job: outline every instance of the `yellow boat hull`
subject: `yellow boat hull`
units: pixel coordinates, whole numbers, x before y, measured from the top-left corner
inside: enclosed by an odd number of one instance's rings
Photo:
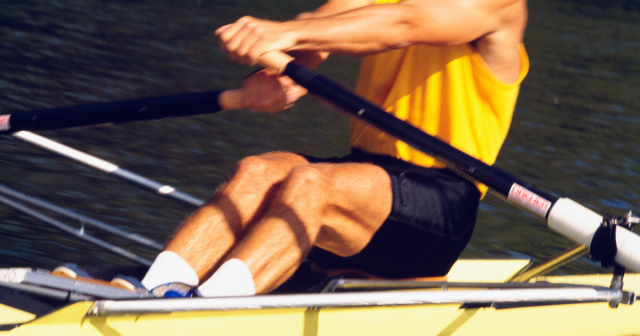
[[[640,305],[621,305],[615,309],[604,303],[561,304],[518,308],[497,309],[489,307],[477,308],[463,308],[458,304],[437,305],[433,304],[398,306],[374,306],[358,307],[249,309],[226,311],[195,311],[107,316],[92,316],[88,314],[93,306],[92,300],[73,304],[41,317],[37,318],[5,306],[0,306],[0,322],[6,325],[0,335],[226,335],[299,335],[303,336],[322,335],[544,335],[640,335]],[[590,275],[586,276],[539,277],[537,281],[608,286],[612,275]],[[637,292],[640,288],[640,274],[627,274],[625,278],[625,290]],[[11,328],[6,326],[10,318],[14,319],[12,323],[30,321]],[[477,262],[466,266],[477,267]],[[514,269],[516,265],[506,267]]]

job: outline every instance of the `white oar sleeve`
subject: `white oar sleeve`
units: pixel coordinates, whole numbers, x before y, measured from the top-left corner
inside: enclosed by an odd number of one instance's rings
[[[561,198],[553,206],[548,217],[548,225],[552,230],[573,241],[584,245],[590,247],[591,241],[596,231],[602,222],[603,217],[589,209],[567,198]],[[617,263],[637,272],[640,272],[640,236],[626,229],[620,228],[616,232],[616,240],[618,251],[615,257]]]

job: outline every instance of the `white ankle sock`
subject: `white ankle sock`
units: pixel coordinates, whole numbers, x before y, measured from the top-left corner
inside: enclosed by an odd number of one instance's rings
[[[239,259],[234,258],[227,261],[206,281],[198,288],[205,297],[228,296],[238,296],[255,295],[255,286],[252,275],[244,262]]]
[[[190,265],[181,257],[177,254],[171,251],[162,251],[157,257],[142,281],[141,282],[143,286],[150,290],[160,285],[172,282],[178,282],[193,286],[197,286],[199,282],[198,276]]]

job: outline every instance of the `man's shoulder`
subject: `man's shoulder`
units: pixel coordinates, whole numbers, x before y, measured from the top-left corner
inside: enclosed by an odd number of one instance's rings
[[[522,57],[520,47],[523,41],[528,16],[526,0],[469,0],[472,1],[478,1],[491,2],[490,6],[498,6],[493,9],[498,21],[494,30],[476,40],[472,44],[492,71],[500,78],[507,83],[511,83],[517,80],[520,76],[522,68]]]

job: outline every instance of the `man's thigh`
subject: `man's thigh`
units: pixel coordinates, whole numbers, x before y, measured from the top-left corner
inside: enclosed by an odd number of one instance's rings
[[[396,278],[411,277],[437,276],[446,274],[470,239],[474,226],[480,195],[475,185],[446,170],[419,167],[391,158],[356,154],[354,159],[372,162],[385,170],[390,180],[390,188],[392,200],[392,208],[389,215],[370,238],[368,244],[357,253],[346,258],[339,257],[322,249],[313,250],[309,258],[323,266],[332,268],[357,268],[379,276]]]
[[[324,180],[319,186],[324,189],[322,195],[324,199],[320,210],[320,229],[315,244],[338,255],[349,256],[360,252],[369,242],[373,236],[388,217],[392,206],[392,194],[389,176],[385,170],[375,165],[368,163],[314,163],[309,166],[319,171]]]

